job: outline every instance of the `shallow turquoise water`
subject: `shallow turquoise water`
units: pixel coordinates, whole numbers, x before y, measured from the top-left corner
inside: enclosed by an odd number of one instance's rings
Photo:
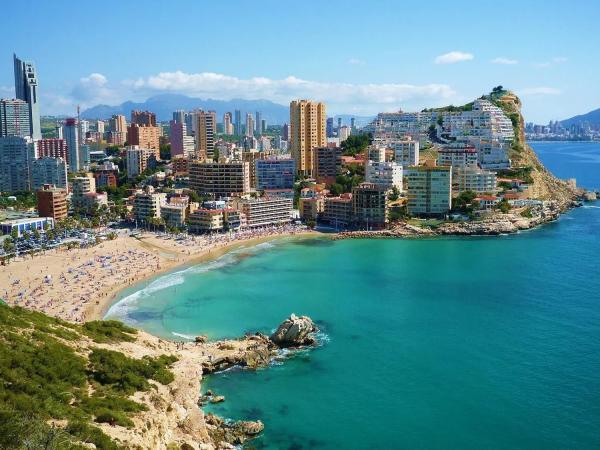
[[[246,331],[269,331],[292,312],[311,315],[323,330],[321,347],[295,356],[284,364],[257,371],[231,371],[210,377],[204,386],[228,397],[226,402],[209,409],[234,419],[261,419],[266,425],[265,434],[251,445],[268,449],[410,448],[515,449],[600,448],[600,207],[587,205],[538,230],[498,238],[454,238],[418,240],[279,241],[234,253],[212,263],[166,275],[122,294],[125,299],[111,310],[109,316],[122,318],[156,334],[175,339],[205,333],[214,338],[238,336]]]

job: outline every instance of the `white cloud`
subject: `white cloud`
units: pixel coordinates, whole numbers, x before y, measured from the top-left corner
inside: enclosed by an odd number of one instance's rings
[[[457,51],[452,51],[438,56],[434,60],[435,64],[451,64],[464,61],[473,60],[475,55],[468,53]]]
[[[498,57],[494,59],[491,62],[495,64],[508,65],[513,65],[518,64],[518,60],[502,57]]]
[[[346,111],[351,107],[357,107],[367,115],[386,109],[396,109],[406,103],[422,105],[438,104],[454,96],[455,92],[447,84],[430,84],[420,85],[393,83],[373,84],[362,84],[310,81],[291,76],[283,79],[273,79],[262,77],[243,79],[227,75],[209,72],[197,73],[165,72],[145,78],[124,82],[137,96],[152,95],[162,92],[176,92],[194,97],[227,100],[234,98],[251,99],[267,99],[284,105],[294,98],[308,98],[325,101],[331,110]]]
[[[291,100],[297,98],[308,98],[326,102],[329,113],[351,113],[359,115],[370,115],[378,112],[402,109],[413,110],[463,101],[448,84],[369,83],[365,84],[313,81],[291,76],[281,79],[273,79],[264,77],[242,78],[213,72],[189,73],[177,71],[160,73],[132,80],[112,81],[100,73],[93,73],[78,80],[62,89],[45,88],[41,97],[42,114],[53,115],[62,114],[73,115],[78,104],[84,109],[100,104],[117,105],[127,100],[142,101],[153,95],[164,93],[176,93],[198,98],[224,100],[239,98],[248,100],[265,99],[287,106]]]
[[[536,62],[532,63],[533,66],[539,68],[545,68],[557,65],[562,64],[568,61],[568,58],[564,57],[554,57],[550,59],[551,60],[540,62]]]
[[[562,94],[560,90],[556,88],[542,86],[540,87],[525,88],[517,91],[518,95],[523,96],[531,96],[552,95],[557,95]]]
[[[357,58],[351,58],[348,60],[348,64],[355,65],[365,65],[366,63],[365,61]]]
[[[80,78],[77,84],[73,88],[71,92],[71,96],[73,99],[86,105],[100,103],[107,103],[114,102],[118,96],[114,89],[110,88],[108,79],[103,75],[99,73],[91,73],[90,75]]]

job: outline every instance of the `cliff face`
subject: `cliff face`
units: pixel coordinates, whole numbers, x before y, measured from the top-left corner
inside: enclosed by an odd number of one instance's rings
[[[556,178],[540,161],[537,155],[525,140],[524,130],[525,126],[523,117],[521,113],[521,101],[516,95],[510,92],[505,92],[494,101],[512,121],[515,134],[515,140],[512,146],[510,154],[515,174],[528,172],[531,179],[532,192],[534,197],[543,200],[554,200],[563,208],[568,206],[577,196],[579,192],[565,181]]]

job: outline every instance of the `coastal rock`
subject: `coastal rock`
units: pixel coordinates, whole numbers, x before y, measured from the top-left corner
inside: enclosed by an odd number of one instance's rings
[[[279,347],[283,348],[290,347],[295,347],[307,345],[312,345],[316,342],[314,336],[311,334],[318,330],[317,329],[311,319],[306,316],[297,317],[294,313],[289,318],[284,321],[270,337],[270,340]]]
[[[221,395],[214,395],[216,396],[211,396],[210,401],[210,403],[216,404],[214,403],[220,403],[225,401],[225,397]]]
[[[200,335],[195,337],[194,342],[197,344],[202,344],[207,342],[208,341],[208,337],[205,335]]]
[[[209,428],[209,433],[212,439],[219,444],[219,448],[229,448],[228,445],[241,445],[249,439],[254,438],[264,430],[264,424],[260,421],[227,421],[213,414],[208,413],[205,417],[206,423]]]

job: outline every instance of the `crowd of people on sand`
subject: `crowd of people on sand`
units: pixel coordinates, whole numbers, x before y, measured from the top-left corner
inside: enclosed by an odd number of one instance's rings
[[[172,241],[174,246],[188,255],[192,255],[195,253],[201,253],[225,246],[234,242],[280,235],[294,235],[302,232],[306,232],[307,228],[303,225],[288,224],[280,226],[267,226],[228,232],[198,235],[187,235],[182,239],[176,239]]]
[[[149,251],[130,249],[106,251],[101,246],[94,248],[91,257],[71,250],[67,256],[68,260],[67,268],[54,277],[48,275],[49,265],[30,271],[26,279],[20,279],[9,275],[10,285],[3,292],[4,296],[10,303],[31,309],[45,312],[60,318],[76,322],[83,322],[86,318],[85,310],[88,304],[99,297],[106,296],[111,287],[131,283],[143,276],[160,269],[160,260],[158,256]]]
[[[66,251],[61,258],[66,258],[67,264],[60,264],[61,270],[52,276],[48,265],[40,267],[35,265],[35,259],[29,263],[27,276],[22,279],[9,272],[9,286],[0,287],[0,296],[10,303],[50,314],[56,317],[75,322],[84,322],[86,318],[86,310],[92,301],[99,305],[101,298],[110,295],[116,287],[129,285],[160,270],[162,259],[160,253],[125,245],[113,247],[109,250],[102,243],[92,249],[91,254],[77,249]],[[233,242],[279,235],[293,235],[307,230],[304,226],[290,225],[249,229],[226,233],[198,235],[188,235],[182,239],[172,239],[173,246],[169,245],[180,256],[189,255],[191,256],[223,247]],[[184,259],[177,257],[177,261]]]

